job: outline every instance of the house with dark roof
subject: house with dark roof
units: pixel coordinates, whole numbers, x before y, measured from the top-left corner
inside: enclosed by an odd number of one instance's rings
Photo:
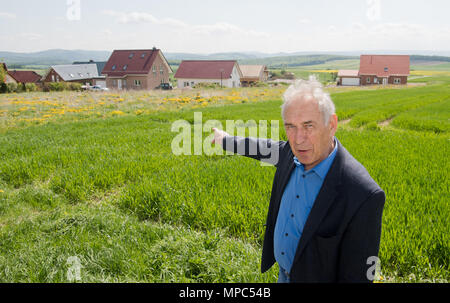
[[[338,85],[363,85],[384,84],[382,85],[391,84],[407,84],[407,79],[410,73],[410,55],[360,55],[360,66],[359,70],[338,70]]]
[[[101,73],[103,69],[106,64],[106,61],[95,62],[94,60],[93,60],[86,61],[76,61],[72,63],[73,65],[88,64],[95,64],[97,68],[97,70],[98,76],[92,78],[92,84],[95,85],[99,86],[103,88],[106,88],[106,77],[102,75],[101,74]]]
[[[141,89],[148,90],[156,88],[162,83],[169,83],[169,74],[173,73],[172,70],[160,49],[154,48],[152,49],[126,50],[114,50],[102,71],[102,75],[106,75],[106,87],[113,89]]]
[[[104,67],[105,66],[107,61],[103,61],[95,62],[94,60],[90,60],[88,61],[76,61],[72,63],[73,65],[84,64],[96,64],[97,68],[98,75],[100,76]]]
[[[11,77],[18,83],[24,84],[29,83],[39,84],[41,79],[41,75],[38,74],[34,71],[27,71],[19,70],[21,71],[15,70],[10,70],[6,73]]]
[[[236,60],[183,60],[180,65],[174,77],[178,83],[178,88],[192,87],[199,83],[213,83],[227,87],[239,87],[242,76],[242,72]]]

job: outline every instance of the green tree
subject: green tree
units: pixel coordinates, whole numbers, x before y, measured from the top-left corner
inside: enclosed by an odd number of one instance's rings
[[[8,88],[6,84],[7,83],[1,82],[0,85],[0,93],[6,93],[8,92]]]
[[[0,64],[0,83],[5,83],[6,79],[6,72],[3,66],[3,64]]]

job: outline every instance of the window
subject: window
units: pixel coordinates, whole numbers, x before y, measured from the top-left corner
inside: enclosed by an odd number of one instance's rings
[[[366,83],[370,84],[370,77],[367,77],[366,82]]]
[[[115,70],[116,69],[116,65],[113,65],[112,68],[112,70]]]
[[[152,67],[152,71],[155,76],[156,76],[156,66],[155,65]]]
[[[388,67],[385,67],[384,70],[384,72],[388,72]]]
[[[139,58],[143,59],[144,58],[146,54],[145,53],[141,54],[141,57]]]
[[[83,74],[82,73],[78,73],[79,77],[83,77]]]
[[[189,86],[189,82],[184,82],[184,87],[188,87]]]
[[[394,78],[394,84],[400,84],[401,83],[401,79],[399,78]]]
[[[162,64],[160,67],[160,75],[163,75],[164,74],[164,70]]]
[[[55,75],[52,75],[52,82],[55,82]]]
[[[134,53],[130,53],[129,58],[130,59],[132,59],[134,55]]]
[[[70,77],[73,78],[74,76],[74,74],[70,73]]]
[[[374,77],[374,79],[373,83],[376,84],[378,83],[378,81],[377,77]]]
[[[112,80],[113,86],[114,87],[118,86],[117,85],[117,81],[118,80],[114,79]]]
[[[123,68],[123,70],[126,70],[127,69],[127,65],[124,65]]]
[[[193,87],[195,84],[195,82],[191,81],[191,86]]]
[[[137,86],[141,86],[141,80],[134,80],[134,85]]]

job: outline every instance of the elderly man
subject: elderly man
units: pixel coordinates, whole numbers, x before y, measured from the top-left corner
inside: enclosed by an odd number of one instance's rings
[[[282,115],[288,141],[274,141],[266,139],[246,138],[231,136],[225,132],[214,128],[214,143],[221,144],[224,149],[263,161],[272,162],[276,168],[267,218],[262,256],[261,271],[266,272],[276,261],[280,267],[278,282],[370,282],[373,278],[376,258],[378,254],[381,230],[382,212],[385,200],[385,193],[370,176],[366,169],[345,149],[335,136],[338,121],[333,102],[317,80],[310,77],[309,81],[299,80],[288,88],[283,96]],[[274,157],[261,152],[263,146],[280,156]]]

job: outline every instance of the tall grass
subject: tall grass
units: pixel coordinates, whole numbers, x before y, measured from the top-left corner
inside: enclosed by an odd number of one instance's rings
[[[0,281],[66,282],[67,258],[74,255],[79,257],[83,266],[83,281],[221,281],[275,281],[276,269],[265,275],[258,274],[262,236],[275,167],[262,167],[256,161],[236,156],[175,156],[169,147],[176,133],[170,131],[172,122],[182,118],[193,124],[195,111],[202,111],[204,123],[207,119],[228,120],[280,120],[280,98],[271,101],[255,102],[173,111],[46,124],[6,130],[0,138]],[[424,127],[412,127],[404,121],[415,116],[417,121],[426,119],[438,125],[450,119],[444,96],[448,96],[448,88],[441,86],[417,88],[344,92],[333,95],[339,115],[353,119],[374,114],[363,126],[379,120],[378,111],[390,111],[399,118],[391,128],[354,129],[351,125],[338,128],[337,137],[366,168],[387,194],[380,251],[383,276],[398,281],[449,281],[449,210],[448,205],[449,135],[446,129],[435,133]],[[279,138],[286,138],[282,127]]]

